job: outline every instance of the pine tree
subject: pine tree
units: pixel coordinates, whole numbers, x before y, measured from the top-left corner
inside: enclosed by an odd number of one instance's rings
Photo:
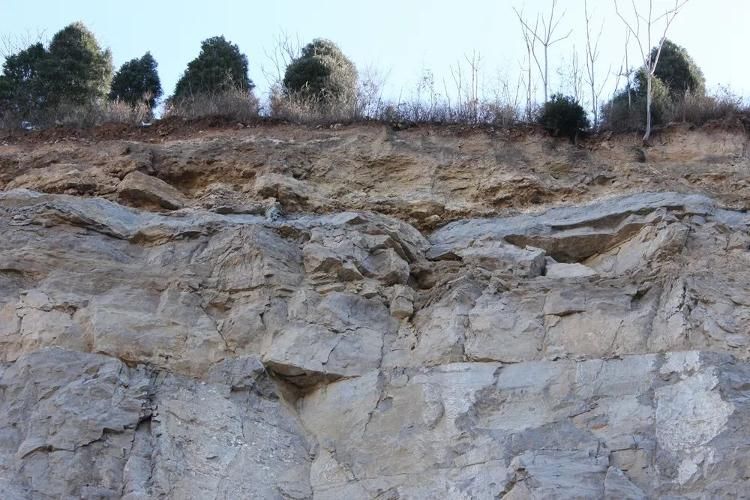
[[[178,99],[197,94],[219,92],[230,89],[251,90],[255,86],[248,76],[248,58],[240,52],[238,46],[228,41],[221,35],[204,40],[201,44],[201,51],[197,58],[191,61],[176,86],[174,98]]]
[[[44,58],[41,70],[41,75],[47,96],[47,106],[53,106],[60,103],[83,105],[88,104],[107,95],[112,77],[112,60],[110,51],[101,49],[93,33],[78,21],[66,27],[54,35],[49,46],[48,55]]]
[[[337,101],[342,102],[352,101],[356,94],[357,72],[355,66],[332,41],[321,39],[315,39],[303,48],[301,55],[290,63],[286,70],[283,84],[287,93],[300,94],[306,97],[325,102]]]
[[[157,70],[157,64],[151,53],[147,52],[144,56],[130,60],[122,65],[113,78],[109,98],[113,100],[121,100],[133,106],[140,103],[146,103],[150,109],[154,108],[158,100],[162,95],[162,89]]]

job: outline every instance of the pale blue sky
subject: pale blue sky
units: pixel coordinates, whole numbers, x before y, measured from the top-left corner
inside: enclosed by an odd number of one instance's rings
[[[81,20],[94,31],[102,45],[111,48],[116,66],[149,50],[157,60],[165,94],[169,95],[188,61],[197,56],[201,39],[220,34],[239,45],[250,61],[250,77],[257,83],[260,95],[268,89],[260,67],[268,64],[263,50],[271,50],[274,38],[282,31],[298,36],[304,43],[315,37],[331,38],[361,69],[371,64],[387,75],[386,92],[391,98],[409,97],[424,67],[432,69],[438,81],[450,77],[449,66],[473,50],[481,52],[483,81],[489,89],[499,72],[514,83],[524,54],[519,25],[511,7],[523,8],[528,16],[547,10],[551,0],[495,0],[430,1],[382,0],[375,2],[357,2],[350,0],[181,1],[25,0],[0,0],[0,34],[13,37],[43,31],[49,37],[57,30],[74,21]],[[750,18],[750,2],[743,0],[689,0],[667,36],[687,48],[706,75],[709,86],[728,84],[738,93],[750,97],[750,66],[747,62],[747,31]],[[624,27],[615,15],[611,0],[589,0],[597,24],[605,21],[599,68],[601,76],[619,67],[623,51]],[[559,68],[567,69],[574,44],[582,52],[584,44],[583,0],[559,0],[559,10],[567,11],[560,27],[561,34],[573,28],[573,36],[553,48],[551,56],[552,90],[561,86],[555,71]],[[658,11],[673,2],[669,0],[654,0]],[[631,46],[632,62],[636,61],[636,47]],[[628,0],[621,0],[622,8],[629,6]],[[647,5],[647,0],[636,0],[638,5]]]

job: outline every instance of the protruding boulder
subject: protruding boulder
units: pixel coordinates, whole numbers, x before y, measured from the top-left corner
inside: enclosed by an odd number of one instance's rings
[[[173,210],[182,208],[188,204],[186,197],[178,190],[169,184],[155,177],[147,175],[137,171],[133,171],[125,176],[117,187],[118,197],[119,199],[137,206],[146,205],[154,205],[166,209]]]

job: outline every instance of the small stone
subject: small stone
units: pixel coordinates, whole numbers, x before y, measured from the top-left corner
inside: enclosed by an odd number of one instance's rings
[[[414,291],[409,287],[401,285],[396,285],[393,287],[392,298],[390,304],[390,311],[392,316],[398,319],[405,319],[410,317],[413,313]]]

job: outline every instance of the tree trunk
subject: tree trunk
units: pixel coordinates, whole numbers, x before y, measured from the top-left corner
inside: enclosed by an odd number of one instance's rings
[[[546,44],[544,47],[545,73],[544,76],[544,98],[545,103],[548,102],[548,48]]]
[[[532,102],[533,98],[532,93],[532,54],[530,49],[528,49],[528,65],[527,92],[527,102],[526,111],[527,119],[529,122],[533,121]]]
[[[593,76],[591,82],[592,104],[592,111],[594,120],[593,127],[594,125],[594,130],[598,130],[598,121],[599,123],[598,114],[598,105],[595,87]]]
[[[647,74],[647,90],[646,113],[646,126],[645,133],[643,137],[643,142],[647,141],[650,137],[651,129],[651,114],[652,92],[652,76],[649,71]]]
[[[630,83],[628,79],[627,87],[628,103],[628,112],[629,114],[632,110],[632,101],[631,94]],[[629,75],[628,78],[629,79]]]

